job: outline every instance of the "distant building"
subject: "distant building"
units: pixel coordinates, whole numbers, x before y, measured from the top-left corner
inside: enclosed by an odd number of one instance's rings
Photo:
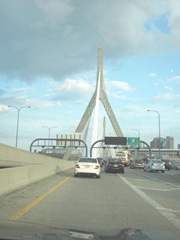
[[[154,138],[153,141],[150,142],[150,147],[153,148],[158,148],[160,147],[162,149],[174,149],[174,138],[169,136],[165,137],[167,138],[160,138],[160,140],[159,142],[159,138]]]
[[[174,149],[174,138],[169,136],[168,135],[164,141],[164,144],[162,146],[163,148],[170,149]]]
[[[160,145],[163,141],[165,139],[161,138],[160,139],[158,138],[154,138],[150,143],[150,147],[153,148],[159,148],[160,146]],[[161,142],[161,143],[160,143],[160,142]]]

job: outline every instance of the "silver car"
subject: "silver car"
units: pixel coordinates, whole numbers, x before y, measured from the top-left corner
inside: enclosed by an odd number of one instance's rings
[[[147,161],[144,166],[144,171],[150,171],[148,172],[157,171],[155,172],[161,171],[163,174],[165,170],[165,164],[162,160],[161,162],[161,159],[151,159]]]

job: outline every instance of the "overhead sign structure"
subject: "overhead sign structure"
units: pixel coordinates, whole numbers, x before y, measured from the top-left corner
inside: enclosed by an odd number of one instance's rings
[[[132,145],[139,146],[140,144],[140,138],[136,137],[128,137],[127,140],[127,145]]]
[[[105,144],[108,145],[126,145],[127,143],[127,138],[125,137],[105,137]]]

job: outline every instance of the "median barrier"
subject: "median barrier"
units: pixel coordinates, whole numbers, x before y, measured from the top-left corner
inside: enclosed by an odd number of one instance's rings
[[[75,163],[74,161],[70,161],[61,159],[54,158],[39,154],[30,152],[23,150],[11,147],[6,145],[0,144],[0,166],[5,166],[8,168],[2,168],[0,171],[0,195],[6,194],[13,191],[48,177],[54,175],[59,172],[67,170],[73,167]]]

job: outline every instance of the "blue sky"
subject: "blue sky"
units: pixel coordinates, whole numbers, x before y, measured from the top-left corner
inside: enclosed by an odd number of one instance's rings
[[[158,137],[158,115],[154,112],[147,112],[147,109],[155,109],[161,114],[161,137],[171,136],[175,139],[175,149],[180,142],[180,71],[179,67],[180,57],[180,2],[176,0],[95,0],[88,1],[83,0],[0,0],[0,107],[0,143],[15,146],[17,111],[14,107],[9,109],[7,105],[20,106],[31,106],[31,108],[20,110],[18,147],[27,150],[34,139],[42,137],[48,137],[48,129],[42,126],[58,126],[51,129],[51,138],[59,134],[70,134],[74,132],[95,89],[96,82],[97,50],[99,46],[103,46],[104,81],[108,98],[124,135],[128,137],[137,136],[137,132],[131,129],[138,129],[142,140],[149,143],[154,137]],[[108,136],[114,136],[114,131],[101,104],[100,107],[99,129],[102,128],[103,117],[105,116],[107,124],[106,132]],[[101,131],[98,136],[101,138]],[[93,115],[91,120],[93,124]]]

